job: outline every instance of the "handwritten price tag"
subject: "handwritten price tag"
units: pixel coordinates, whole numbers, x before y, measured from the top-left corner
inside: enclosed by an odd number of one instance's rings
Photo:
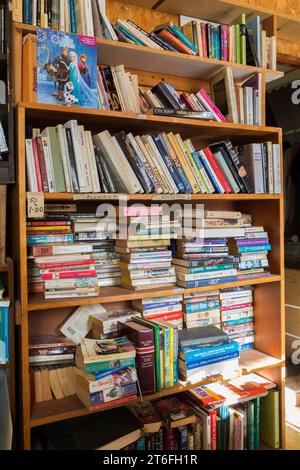
[[[44,216],[44,193],[35,193],[27,192],[27,214],[28,218],[43,218]]]

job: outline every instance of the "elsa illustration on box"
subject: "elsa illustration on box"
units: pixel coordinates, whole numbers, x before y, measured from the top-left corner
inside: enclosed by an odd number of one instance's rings
[[[97,91],[90,88],[82,77],[78,65],[78,55],[73,51],[69,51],[69,57],[70,61],[69,70],[70,75],[69,79],[73,84],[73,88],[72,93],[75,97],[78,100],[76,104],[83,106],[92,106],[97,99],[96,95]]]

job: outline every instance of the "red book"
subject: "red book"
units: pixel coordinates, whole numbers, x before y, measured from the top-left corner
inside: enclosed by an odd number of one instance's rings
[[[133,395],[131,396],[125,397],[115,400],[97,405],[90,406],[88,409],[92,411],[95,411],[111,407],[116,407],[116,406],[124,404],[128,402],[136,401],[137,399],[137,395]]]
[[[217,450],[217,428],[216,411],[214,410],[209,410],[210,421],[210,425],[211,443],[211,450]]]
[[[167,29],[163,29],[157,32],[157,34],[164,40],[170,44],[174,47],[179,51],[186,54],[193,55],[193,51]]]
[[[181,93],[180,96],[180,97],[187,105],[190,110],[196,111],[198,110],[190,98],[190,96],[189,95],[185,93]]]
[[[167,321],[176,320],[182,318],[182,312],[180,311],[176,312],[173,312],[162,314],[155,315],[144,317],[148,320],[162,320]]]
[[[42,181],[43,189],[44,192],[48,192],[48,184],[46,167],[44,155],[43,146],[41,137],[37,137],[39,138],[36,138],[38,151],[38,157],[40,169],[41,177]]]
[[[38,154],[38,150],[37,139],[32,139],[32,143],[34,159],[35,170],[37,182],[38,190],[38,192],[43,192],[43,187],[41,173],[40,167]]]
[[[207,147],[203,149],[203,150],[212,168],[220,182],[223,188],[226,193],[231,193],[232,191],[230,186],[218,163],[213,153],[212,152],[209,147]]]
[[[39,264],[39,268],[42,269],[60,268],[67,267],[77,266],[94,264],[95,263],[94,259],[89,259],[91,260],[87,260],[72,262],[52,263],[45,263]]]
[[[88,271],[84,271],[58,272],[46,274],[42,274],[41,278],[43,279],[41,280],[46,280],[67,279],[76,278],[93,277],[97,275],[97,274],[95,270],[92,270]]]
[[[203,49],[203,57],[207,58],[208,57],[207,44],[207,36],[206,29],[206,25],[207,24],[201,23],[201,33]]]
[[[52,227],[57,226],[71,226],[71,222],[61,220],[61,221],[56,220],[56,221],[31,221],[26,222],[26,226],[30,227],[39,226],[39,227],[42,226],[48,227],[48,226]]]
[[[132,321],[124,323],[122,322],[118,322],[118,331],[120,335],[126,336],[136,349],[136,361],[137,373],[142,394],[149,394],[154,393],[156,389],[155,370],[155,354],[153,330],[143,325]]]
[[[224,311],[232,311],[233,314],[234,312],[234,310],[237,309],[252,307],[254,305],[251,302],[249,303],[245,303],[232,305],[227,307],[221,307],[221,310]]]
[[[175,429],[171,428],[164,428],[163,438],[164,446],[164,450],[176,450],[176,440]]]
[[[40,231],[28,230],[27,228],[26,234],[29,235],[38,235],[36,236],[45,235],[58,235],[71,234],[73,233],[71,229],[67,230],[50,230],[52,231],[46,230]]]

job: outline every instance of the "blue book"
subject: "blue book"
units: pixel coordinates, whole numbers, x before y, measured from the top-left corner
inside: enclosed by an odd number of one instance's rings
[[[238,251],[239,253],[254,252],[266,251],[270,251],[272,248],[270,244],[266,244],[266,245],[240,246],[238,247]]]
[[[42,235],[36,236],[38,235],[33,235],[27,236],[27,244],[30,245],[40,244],[55,243],[73,243],[73,234],[67,234],[63,235]]]
[[[6,307],[1,307],[2,314],[3,320],[3,337],[5,345],[5,362],[7,363],[9,360],[9,309]]]
[[[89,398],[92,406],[94,406],[106,402],[111,402],[113,405],[113,400],[118,399],[129,396],[137,394],[137,386],[135,381],[134,383],[117,386],[113,386],[106,390],[89,394]]]
[[[174,332],[173,341],[173,345],[174,363],[174,387],[177,383],[178,384],[179,377],[178,370],[178,353],[179,349],[178,338],[178,328],[174,328],[173,330]]]
[[[185,188],[183,183],[177,171],[177,169],[175,165],[170,158],[161,138],[158,134],[157,134],[152,133],[151,136],[169,172],[172,178],[180,193],[184,193],[185,192]]]
[[[217,308],[221,307],[219,301],[215,300],[217,301],[206,301],[195,303],[186,304],[186,312],[188,313],[199,312]]]
[[[210,358],[203,359],[191,362],[185,364],[185,367],[187,371],[199,368],[204,366],[213,364],[225,361],[239,357],[239,351],[234,351],[218,356],[214,356]]]
[[[252,31],[253,38],[254,42],[254,45],[256,48],[258,60],[258,66],[261,67],[261,20],[260,16],[255,16],[250,19],[246,21],[246,27],[247,29]]]
[[[179,350],[179,355],[181,359],[185,360],[186,363],[189,363],[197,361],[204,360],[214,357],[218,357],[232,352],[239,352],[239,344],[235,341],[231,341],[227,343],[219,342],[221,343],[207,348],[195,347],[197,346],[187,348],[183,348]]]
[[[252,341],[251,343],[247,343],[239,346],[239,349],[240,351],[245,350],[252,349],[254,348],[254,344]]]
[[[198,154],[199,155],[207,173],[209,178],[210,178],[212,184],[217,192],[222,193],[223,193],[223,189],[221,185],[218,182],[213,171],[212,171],[209,163],[207,158],[204,154],[202,155],[199,151]]]
[[[135,450],[145,450],[145,437],[143,437],[139,439],[135,444]]]
[[[187,451],[188,449],[188,433],[187,426],[181,426],[176,429],[177,439],[177,449],[183,451]]]
[[[144,310],[150,310],[155,308],[161,308],[165,307],[179,305],[177,304],[181,302],[176,301],[174,302],[164,302],[160,303],[144,304],[143,307]]]
[[[221,54],[220,35],[220,26],[216,26],[218,27],[214,27],[213,31],[214,47],[214,58],[220,60],[221,58]]]
[[[223,325],[226,326],[232,326],[239,325],[253,321],[253,317],[247,317],[237,320],[232,320],[223,322]]]
[[[185,288],[192,288],[206,286],[212,285],[221,284],[229,282],[233,282],[237,280],[237,276],[226,276],[224,277],[211,279],[207,279],[192,281],[188,281],[187,280]]]

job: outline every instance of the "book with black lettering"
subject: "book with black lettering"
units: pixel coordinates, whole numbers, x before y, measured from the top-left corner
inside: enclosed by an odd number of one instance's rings
[[[150,114],[161,116],[179,117],[188,118],[198,119],[209,120],[214,120],[214,114],[208,111],[198,111],[188,110],[169,108],[160,108],[154,107],[150,109]]]
[[[229,140],[225,140],[224,143],[228,151],[230,157],[246,189],[245,193],[253,193],[254,189],[246,169],[242,161],[241,160],[239,153]]]
[[[71,128],[66,127],[65,130],[67,143],[68,153],[69,162],[70,168],[70,172],[72,184],[73,192],[78,192],[80,191],[79,187],[78,178],[75,159],[75,155]]]
[[[222,154],[224,161],[241,191],[243,193],[247,192],[247,190],[242,180],[237,171],[235,166],[232,161],[227,148],[225,144],[223,142],[219,143],[213,144],[209,146],[213,153],[215,153],[219,151]]]
[[[176,167],[169,156],[162,139],[161,139],[160,135],[153,133],[152,132],[151,136],[164,162],[172,178],[180,193],[185,193],[185,187],[183,183]]]
[[[114,135],[119,144],[125,156],[138,179],[143,189],[146,193],[150,193],[153,189],[153,185],[151,180],[148,174],[144,164],[136,153],[131,145],[129,140],[125,132],[126,131],[122,131]]]
[[[168,88],[164,83],[160,82],[151,89],[152,93],[156,95],[158,95],[159,99],[168,107],[176,109],[181,109],[178,103]]]
[[[116,111],[120,111],[122,110],[119,97],[118,94],[113,77],[111,67],[109,66],[105,66],[107,67],[100,67],[100,71],[102,75],[104,84],[105,90],[107,94],[110,99],[110,105],[112,110]]]

